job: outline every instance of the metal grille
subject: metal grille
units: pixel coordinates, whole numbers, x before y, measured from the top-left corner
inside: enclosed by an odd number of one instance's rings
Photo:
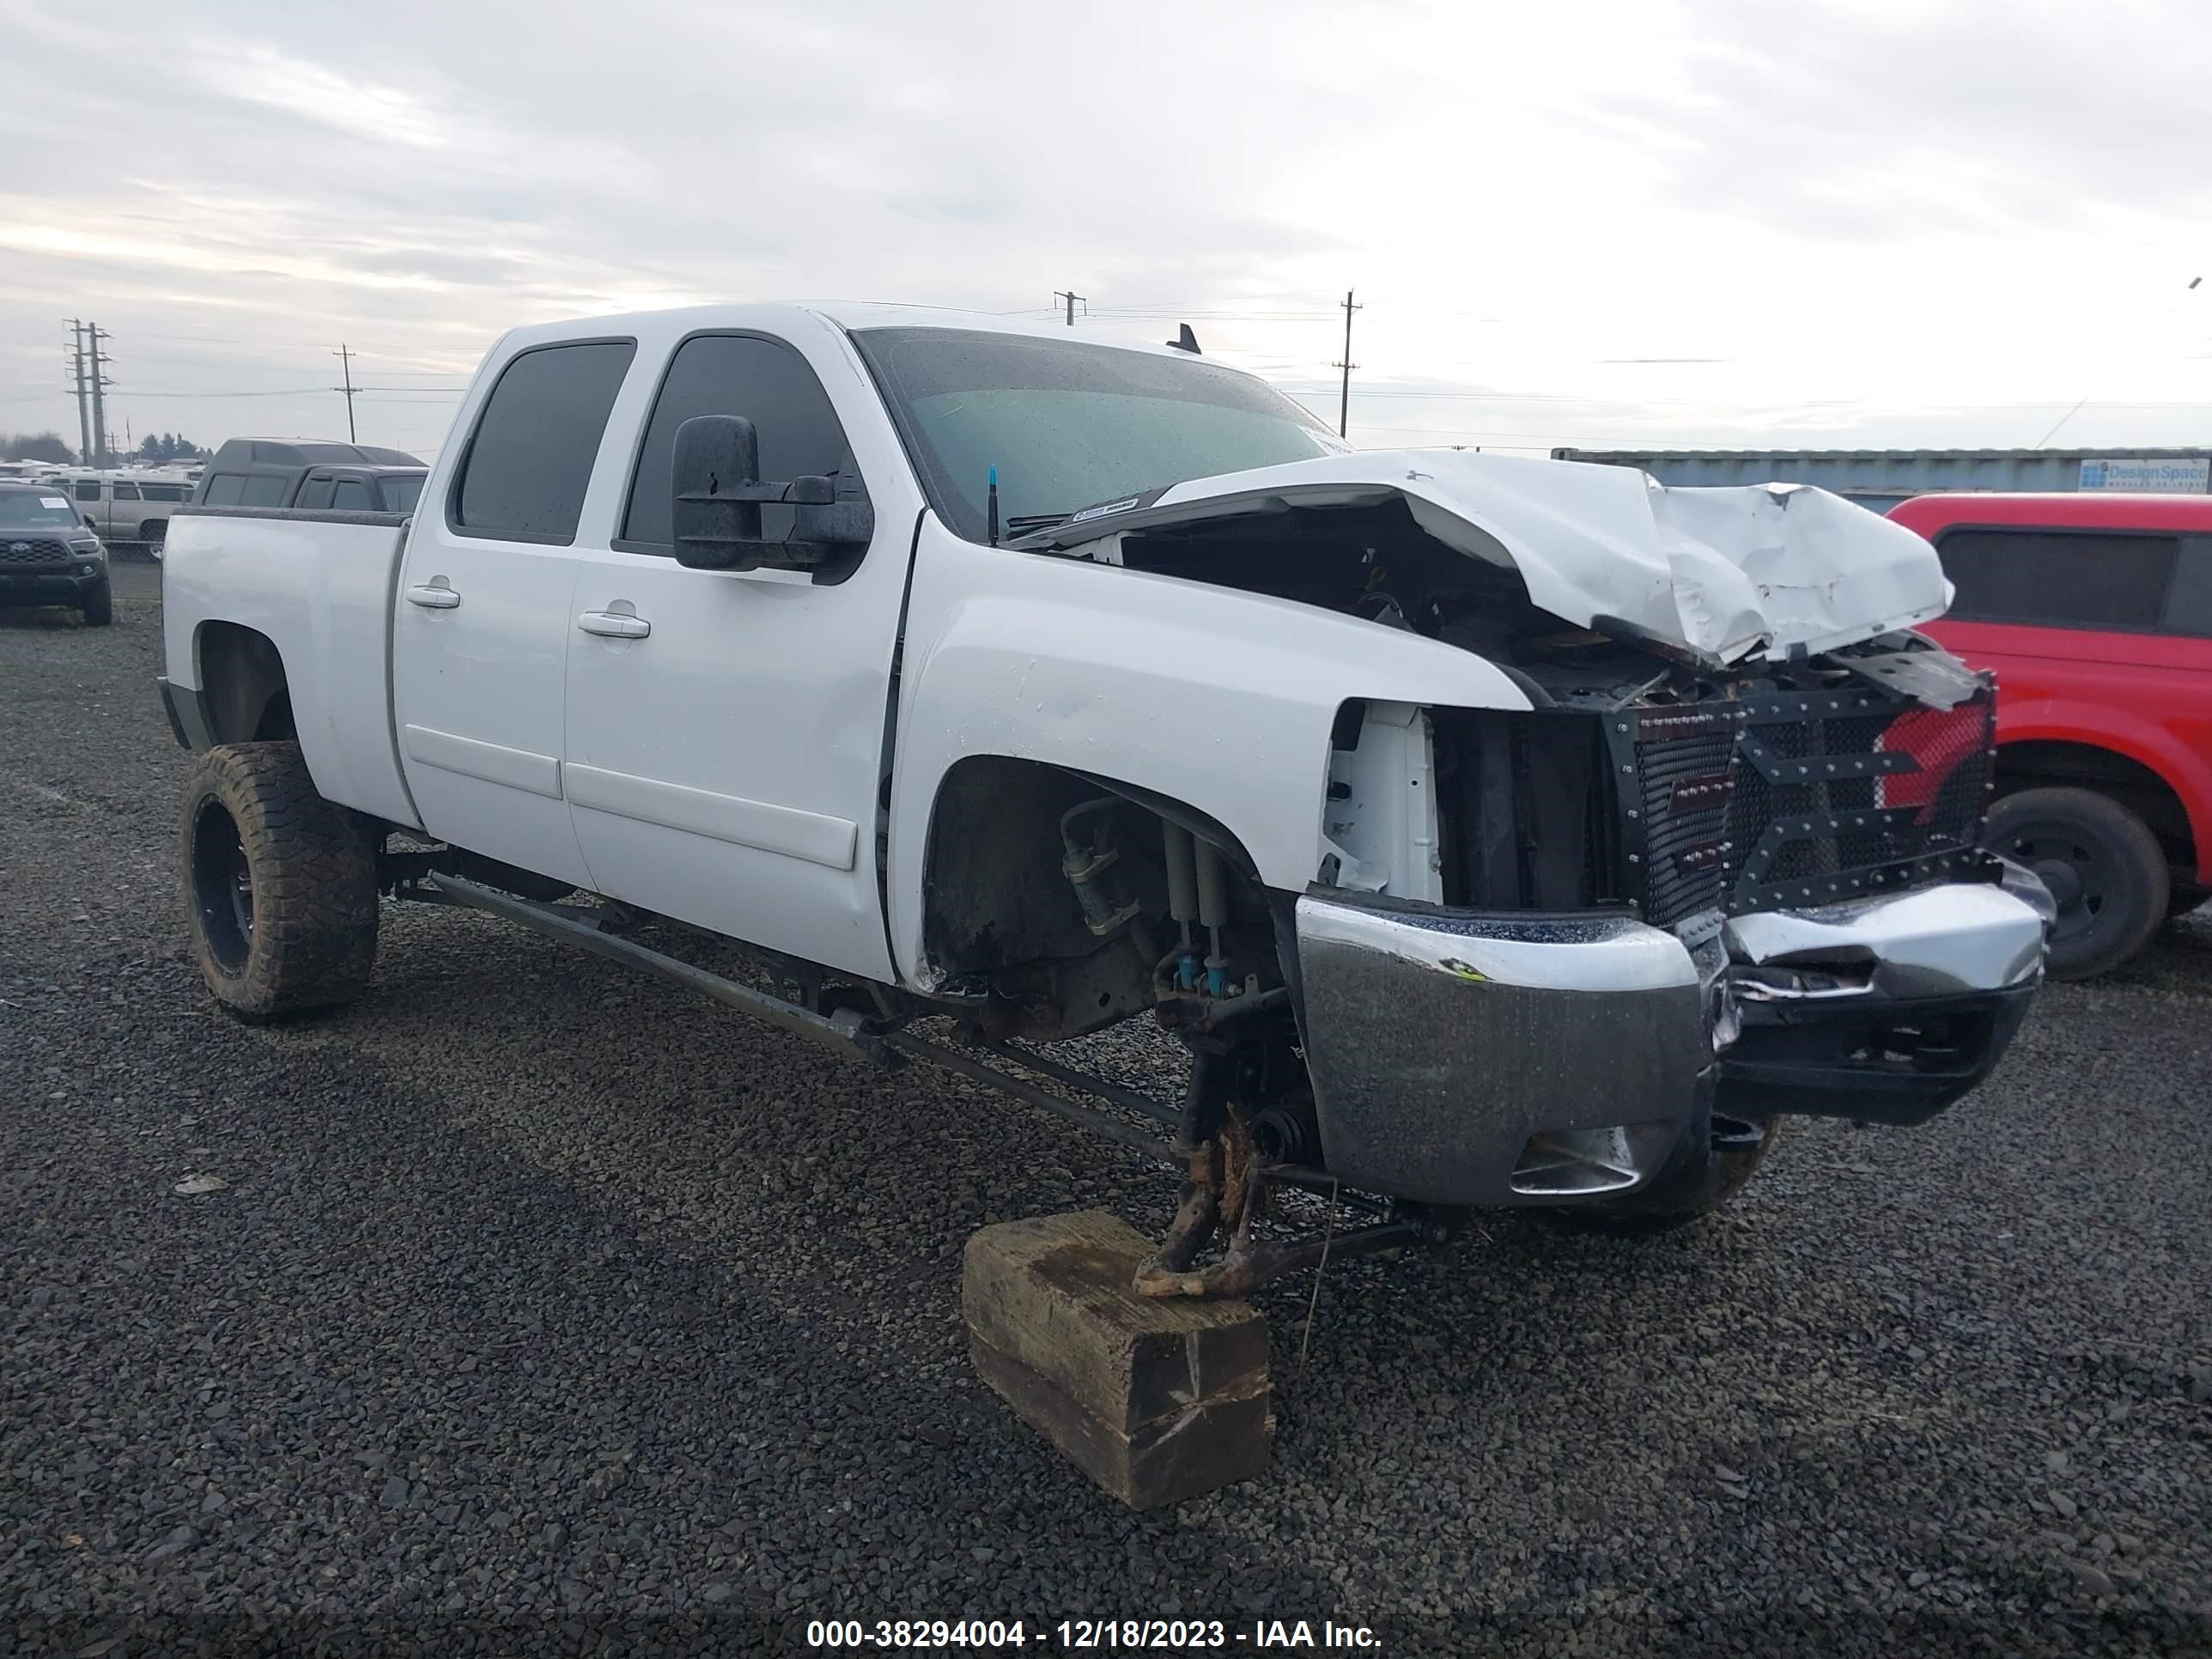
[[[65,562],[70,556],[67,544],[58,539],[32,539],[11,538],[0,532],[0,564],[32,565]]]
[[[1936,880],[1964,869],[1979,834],[1990,773],[1994,702],[1987,690],[1947,710],[1911,702],[1887,692],[1855,688],[1844,692],[1763,694],[1704,712],[1654,708],[1638,715],[1633,748],[1640,803],[1646,920],[1666,927],[1712,906],[1739,912],[1834,902]]]
[[[1638,720],[1634,748],[1641,815],[1646,920],[1663,927],[1717,903],[1723,882],[1738,722],[1727,712],[1646,711]]]

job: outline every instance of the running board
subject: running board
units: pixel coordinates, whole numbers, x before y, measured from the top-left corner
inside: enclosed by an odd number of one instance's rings
[[[605,933],[574,908],[525,899],[444,872],[431,876],[438,890],[459,903],[487,911],[550,937],[699,993],[769,1024],[883,1067],[897,1066],[902,1058],[868,1028],[872,1021],[857,1009],[825,1016],[745,984],[703,969],[630,939]]]

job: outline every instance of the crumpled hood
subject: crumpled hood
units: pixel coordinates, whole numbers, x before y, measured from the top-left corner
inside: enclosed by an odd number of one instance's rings
[[[1109,510],[1024,539],[1024,545],[1070,548],[1128,531],[1257,512],[1375,504],[1401,495],[1423,530],[1462,553],[1519,571],[1535,605],[1581,627],[1607,618],[1723,659],[1821,651],[1938,617],[1952,594],[1930,544],[1912,532],[1820,489],[1793,484],[1668,488],[1635,469],[1462,452],[1357,452],[1186,482],[1123,510]]]

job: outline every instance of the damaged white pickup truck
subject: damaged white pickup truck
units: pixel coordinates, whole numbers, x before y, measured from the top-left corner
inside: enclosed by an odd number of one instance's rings
[[[1944,610],[1947,585],[1920,538],[1816,489],[1664,489],[1633,471],[1461,453],[1354,453],[1266,385],[1182,349],[1115,346],[908,308],[758,306],[667,311],[512,331],[481,366],[413,514],[191,507],[174,518],[164,571],[168,713],[197,759],[183,803],[182,864],[198,960],[217,1000],[251,1020],[349,1002],[368,989],[381,894],[480,907],[652,970],[878,1065],[927,1058],[1164,1151],[1162,1141],[1067,1098],[1084,1091],[1170,1121],[1184,1202],[1139,1285],[1158,1294],[1231,1294],[1314,1258],[1322,1243],[1254,1231],[1271,1188],[1302,1185],[1360,1205],[1367,1224],[1333,1236],[1338,1255],[1438,1237],[1469,1208],[1546,1206],[1631,1229],[1696,1217],[1741,1187],[1790,1113],[1912,1124],[1953,1103],[2000,1058],[2041,975],[2045,895],[1976,845],[1990,779],[1992,686],[1909,629]],[[1152,1103],[1037,1051],[1144,1013],[1179,1036],[1194,1059],[1180,1109]],[[700,938],[743,944],[760,971],[709,971],[685,947]]]

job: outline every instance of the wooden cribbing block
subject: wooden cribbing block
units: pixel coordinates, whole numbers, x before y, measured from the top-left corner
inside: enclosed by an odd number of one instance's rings
[[[1244,1302],[1144,1297],[1130,1288],[1135,1272],[1151,1251],[1143,1237],[1116,1217],[1095,1210],[997,1224],[973,1233],[964,1249],[963,1308],[973,1362],[988,1385],[1109,1493],[1135,1509],[1170,1504],[1264,1472],[1272,1434],[1267,1334],[1263,1316]]]

